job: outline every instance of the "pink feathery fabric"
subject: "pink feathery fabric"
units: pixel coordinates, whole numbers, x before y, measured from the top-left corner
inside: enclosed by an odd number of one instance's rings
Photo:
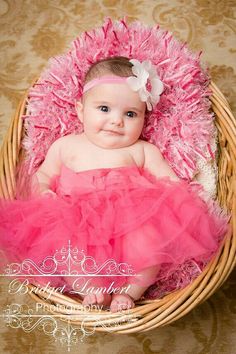
[[[50,145],[58,138],[73,132],[80,133],[84,130],[79,121],[75,109],[75,103],[82,95],[84,77],[91,64],[105,58],[118,55],[142,61],[148,59],[155,65],[157,72],[164,84],[164,91],[159,102],[153,110],[147,114],[141,138],[156,145],[179,177],[190,181],[196,173],[197,166],[196,162],[199,157],[209,161],[214,155],[209,146],[215,130],[213,122],[213,115],[209,111],[210,103],[208,99],[210,93],[208,88],[209,78],[206,70],[202,69],[200,65],[200,53],[193,54],[185,44],[178,41],[167,31],[162,30],[159,26],[150,27],[138,22],[128,24],[123,20],[113,22],[108,18],[102,27],[82,33],[78,38],[74,40],[70,49],[67,53],[50,59],[47,69],[43,72],[39,80],[31,89],[29,95],[27,114],[23,117],[27,134],[23,141],[23,145],[27,153],[26,159],[28,172],[32,174],[42,162]]]

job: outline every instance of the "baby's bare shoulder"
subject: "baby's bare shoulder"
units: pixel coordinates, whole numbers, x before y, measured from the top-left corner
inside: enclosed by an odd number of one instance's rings
[[[128,151],[130,155],[131,153],[132,158],[134,159],[137,166],[143,167],[144,161],[144,141],[140,139],[139,139],[132,145],[128,147]]]
[[[142,145],[145,147],[154,146],[156,147],[157,146],[147,141],[143,140],[140,139],[139,142],[143,144]]]
[[[46,160],[50,160],[50,159],[54,160],[57,156],[58,159],[64,151],[68,151],[71,147],[73,149],[74,144],[76,140],[77,139],[78,139],[77,135],[73,134],[69,134],[69,135],[64,136],[57,139],[51,144],[47,152],[46,156]]]
[[[79,142],[81,140],[81,136],[78,134],[71,133],[73,134],[69,134],[65,136],[59,138],[53,143],[57,143],[58,146],[64,146],[68,144],[73,144]]]
[[[161,152],[157,146],[148,142],[144,142],[143,144],[144,148],[144,159],[145,157],[144,167],[148,169],[153,175],[159,178],[169,176],[171,180],[173,180],[178,181],[179,179],[169,164],[164,158]]]
[[[142,140],[140,140],[140,144],[142,147],[145,155],[150,154],[156,154],[154,155],[162,157],[162,155],[159,148],[155,145],[146,141]]]
[[[64,152],[74,148],[76,143],[77,145],[80,141],[80,136],[75,134],[68,134],[68,135],[61,137],[54,141],[52,145],[50,147],[49,152],[51,149],[51,151],[63,153]]]

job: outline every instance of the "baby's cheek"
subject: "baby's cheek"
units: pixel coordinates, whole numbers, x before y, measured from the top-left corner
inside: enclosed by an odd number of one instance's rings
[[[144,125],[140,124],[139,125],[135,127],[132,131],[132,135],[136,137],[138,139],[140,136],[142,132],[143,126]]]
[[[105,122],[100,121],[100,122],[95,123],[94,126],[95,130],[99,132],[99,131],[103,130],[105,126]]]

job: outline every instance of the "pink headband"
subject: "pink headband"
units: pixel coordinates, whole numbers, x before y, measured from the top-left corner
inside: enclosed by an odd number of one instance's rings
[[[154,107],[160,100],[160,96],[164,89],[164,86],[162,82],[156,72],[156,70],[149,60],[141,62],[135,59],[128,60],[132,63],[132,68],[133,76],[126,77],[112,76],[103,76],[92,80],[85,84],[83,91],[83,94],[95,86],[99,84],[108,83],[127,83],[131,89],[139,94],[141,101],[146,102],[148,111],[151,111]]]
[[[90,81],[86,84],[85,85],[83,89],[83,94],[95,86],[100,84],[107,83],[127,83],[127,77],[109,76],[103,76],[98,78],[97,78]]]

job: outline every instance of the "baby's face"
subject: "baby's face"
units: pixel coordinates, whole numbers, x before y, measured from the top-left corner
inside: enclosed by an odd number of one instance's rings
[[[139,139],[144,123],[144,119],[146,107],[145,103],[141,101],[137,92],[132,91],[126,83],[103,83],[95,86],[85,93],[83,97],[82,103],[78,102],[77,110],[79,118],[83,124],[85,133],[90,142],[103,148],[121,148],[132,145]]]

